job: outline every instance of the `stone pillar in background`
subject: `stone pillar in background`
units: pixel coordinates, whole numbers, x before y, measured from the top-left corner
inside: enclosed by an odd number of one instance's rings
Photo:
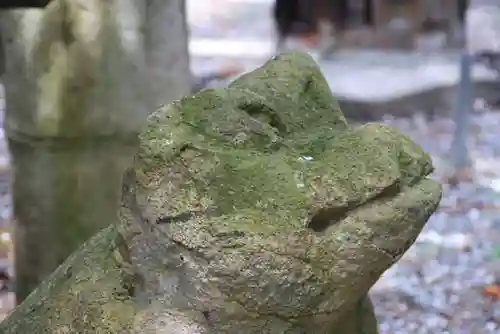
[[[183,24],[180,36],[174,37],[175,31],[166,31],[166,37],[160,39],[163,18],[182,23],[184,18],[173,19],[183,13],[179,1],[163,1],[163,8],[158,1],[132,0],[54,0],[44,9],[16,10],[4,13],[2,19],[2,31],[6,57],[5,79],[7,107],[5,127],[13,164],[13,200],[15,224],[14,241],[17,303],[21,301],[72,252],[93,234],[115,221],[117,207],[120,197],[122,173],[127,166],[134,151],[137,134],[149,113],[153,111],[160,90],[165,103],[189,90],[189,85],[183,85],[182,73],[189,77],[185,64],[172,77],[169,72],[181,62],[188,63],[188,59],[178,60],[180,54],[187,58],[186,32]],[[168,53],[168,46],[181,48],[180,52]],[[148,67],[154,69],[155,76],[146,70],[146,62]],[[153,16],[148,9],[149,5],[155,11]],[[156,47],[164,54],[159,58]]]

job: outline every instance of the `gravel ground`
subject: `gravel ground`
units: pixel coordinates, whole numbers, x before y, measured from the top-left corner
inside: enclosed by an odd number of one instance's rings
[[[497,283],[500,278],[500,261],[494,256],[500,244],[500,139],[497,134],[500,123],[500,112],[483,112],[474,116],[470,133],[469,148],[473,165],[462,178],[462,183],[449,182],[451,173],[448,153],[452,137],[453,123],[446,119],[427,121],[418,113],[413,119],[395,120],[387,117],[386,122],[396,127],[419,143],[432,156],[436,166],[435,178],[444,182],[444,196],[438,211],[429,221],[414,245],[395,266],[388,270],[371,291],[380,323],[381,334],[408,333],[451,333],[455,334],[500,333],[500,303],[482,293],[486,286]]]

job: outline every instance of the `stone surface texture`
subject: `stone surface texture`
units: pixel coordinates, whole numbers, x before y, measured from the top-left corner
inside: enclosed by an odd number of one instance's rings
[[[206,90],[165,107],[152,115],[140,137],[141,146],[133,167],[125,176],[120,225],[103,230],[73,255],[38,289],[0,325],[3,333],[70,331],[82,333],[145,333],[149,327],[168,334],[175,325],[189,333],[362,333],[378,333],[372,305],[367,296],[368,291],[383,273],[402,256],[415,240],[441,199],[441,185],[428,177],[433,170],[430,157],[410,139],[387,125],[371,124],[355,127],[347,124],[314,60],[304,53],[290,53],[274,57],[258,69],[241,77],[225,89]]]

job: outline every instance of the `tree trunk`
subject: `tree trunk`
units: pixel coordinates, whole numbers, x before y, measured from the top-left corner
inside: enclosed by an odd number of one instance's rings
[[[261,68],[239,78],[226,89],[206,90],[165,107],[149,117],[147,126],[139,137],[141,143],[132,167],[125,175],[119,224],[110,225],[83,245],[0,324],[0,333],[111,333],[260,334],[264,333],[377,334],[377,323],[367,293],[383,272],[396,262],[411,245],[438,204],[441,196],[441,186],[427,176],[432,172],[431,158],[407,137],[384,125],[372,124],[354,128],[348,125],[333,98],[327,83],[309,55],[297,53],[276,56]]]
[[[114,221],[119,200],[122,175],[134,150],[138,131],[161,93],[166,102],[189,91],[189,85],[183,82],[189,78],[185,22],[179,1],[168,1],[168,6],[160,7],[161,1],[125,0],[54,0],[45,9],[17,10],[4,13],[2,31],[6,56],[6,70],[5,77],[7,108],[5,125],[13,166],[13,186],[16,298],[19,303],[48,275],[88,238]],[[168,30],[162,39],[163,22],[172,22],[177,29]],[[155,6],[151,12],[147,5]],[[148,73],[146,63],[152,71]]]

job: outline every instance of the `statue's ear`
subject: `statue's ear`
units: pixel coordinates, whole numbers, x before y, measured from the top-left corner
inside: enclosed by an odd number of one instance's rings
[[[282,135],[321,125],[329,124],[333,128],[341,130],[347,128],[346,121],[335,99],[327,82],[313,58],[305,53],[293,52],[275,56],[261,67],[240,77],[233,82],[229,87],[251,91],[268,102],[266,104],[271,105],[286,130]]]

